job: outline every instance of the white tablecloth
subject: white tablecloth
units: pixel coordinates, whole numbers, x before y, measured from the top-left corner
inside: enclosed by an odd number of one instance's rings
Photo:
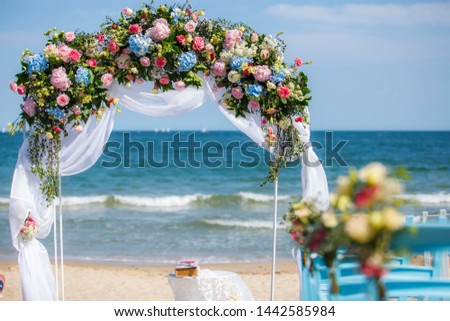
[[[168,281],[172,289],[176,301],[231,301],[235,300],[244,301],[253,301],[254,298],[250,290],[246,284],[236,273],[224,271],[213,271],[206,269],[202,269],[197,277],[177,277],[173,274],[169,275]]]

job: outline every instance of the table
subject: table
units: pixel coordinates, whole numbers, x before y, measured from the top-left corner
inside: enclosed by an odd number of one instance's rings
[[[225,271],[213,271],[206,269],[202,269],[197,277],[176,277],[175,274],[170,274],[168,280],[173,292],[176,301],[253,301],[254,299],[253,295],[246,284],[236,273]]]

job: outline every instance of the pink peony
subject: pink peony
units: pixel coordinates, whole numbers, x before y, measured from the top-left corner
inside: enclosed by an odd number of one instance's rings
[[[170,28],[166,19],[162,18],[158,18],[160,19],[156,19],[153,23],[153,27],[148,29],[147,33],[153,40],[157,41],[161,41],[167,38],[170,34]]]
[[[95,68],[97,65],[97,63],[95,59],[88,59],[86,62],[89,66]]]
[[[253,42],[257,42],[259,39],[259,35],[255,32],[253,32],[251,36],[251,41]]]
[[[122,14],[126,16],[131,16],[133,14],[133,10],[132,9],[127,7],[128,8],[124,8],[122,11]]]
[[[57,97],[56,101],[59,106],[63,107],[67,105],[68,105],[68,104],[70,100],[69,96],[68,96],[65,94],[61,94]]]
[[[72,49],[65,44],[60,44],[58,47],[57,56],[59,57],[66,63],[70,62],[70,56],[69,56]]]
[[[145,67],[149,67],[151,64],[151,60],[147,57],[143,56],[145,57],[141,57],[139,60],[141,65]]]
[[[37,105],[35,101],[28,99],[26,99],[22,107],[24,112],[29,116],[32,117],[35,115],[35,112]]]
[[[23,85],[19,85],[17,88],[17,93],[20,95],[24,95],[26,91],[25,88],[25,86]]]
[[[181,35],[176,36],[177,41],[181,44],[184,45],[186,45],[186,37],[184,35],[180,34]]]
[[[131,63],[131,59],[129,55],[125,54],[121,54],[120,56],[115,59],[115,60],[117,64],[119,69],[125,69],[129,67]]]
[[[256,110],[260,108],[260,103],[256,100],[250,100],[248,104],[248,107],[253,110]]]
[[[260,54],[260,58],[264,60],[268,59],[270,55],[270,51],[267,49],[263,49]]]
[[[101,81],[103,85],[103,86],[107,87],[108,86],[112,83],[113,79],[113,75],[109,73],[102,75],[101,80]]]
[[[54,87],[63,91],[67,90],[70,87],[71,83],[68,77],[67,76],[66,71],[64,67],[60,67],[53,70],[52,73],[51,79],[51,83]]]
[[[187,32],[191,33],[195,31],[197,24],[193,21],[191,20],[185,24],[184,30]]]
[[[208,43],[207,45],[206,43],[205,49],[207,52],[212,53],[214,52],[214,46],[212,44]]]
[[[163,57],[157,57],[155,60],[155,65],[158,67],[163,68],[167,63],[167,59]]]
[[[295,65],[299,67],[303,64],[302,60],[300,58],[296,58],[295,61]]]
[[[265,65],[261,66],[257,66],[254,75],[255,79],[260,82],[266,82],[270,77],[272,73],[269,67]]]
[[[180,80],[176,82],[175,83],[175,88],[178,89],[182,89],[186,87],[186,85],[184,81]]]
[[[139,85],[144,83],[144,80],[140,78],[136,78],[134,82]]]
[[[137,24],[133,24],[129,26],[129,30],[131,34],[136,34],[141,32],[141,27]]]
[[[123,48],[121,52],[124,54],[130,55],[131,54],[131,50],[127,47],[125,48]]]
[[[105,39],[104,35],[102,34],[98,34],[97,38],[98,40],[98,42],[103,43]]]
[[[108,45],[108,50],[113,54],[117,53],[120,49],[116,42],[113,40],[111,40]]]
[[[69,42],[73,41],[75,38],[75,33],[73,32],[69,32],[65,33],[65,40]]]
[[[163,85],[168,85],[170,82],[169,78],[165,76],[164,76],[158,81]]]
[[[83,130],[83,126],[81,125],[76,125],[72,128],[78,133],[81,133]]]
[[[213,73],[218,76],[223,77],[226,75],[226,66],[225,62],[219,59],[214,64],[212,68],[213,69]]]
[[[10,81],[9,87],[11,91],[16,92],[18,87],[18,86],[13,80],[11,83]]]
[[[56,46],[57,45],[51,44],[49,45],[48,45],[44,48],[43,52],[49,55],[56,56],[58,55],[58,50]]]
[[[77,105],[76,105],[72,107],[72,110],[75,115],[79,115],[81,114],[81,110],[79,106]]]
[[[241,99],[243,96],[243,91],[241,87],[233,87],[231,92],[232,92],[233,97],[237,99]]]
[[[82,56],[80,52],[76,50],[71,50],[69,54],[69,56],[70,60],[74,62],[78,62],[81,58],[81,56]]]
[[[205,47],[204,43],[204,39],[201,37],[194,37],[193,40],[192,49],[196,51],[200,51],[204,49]]]
[[[226,32],[225,39],[224,48],[228,49],[232,48],[238,43],[242,40],[242,31],[235,29],[231,30],[229,30]]]
[[[277,92],[280,97],[280,98],[285,99],[289,97],[291,93],[289,88],[285,86],[280,86],[279,88],[278,86]]]

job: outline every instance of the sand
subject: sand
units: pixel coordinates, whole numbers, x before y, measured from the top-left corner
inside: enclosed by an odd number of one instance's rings
[[[65,299],[76,301],[167,301],[175,300],[167,280],[168,274],[173,273],[174,265],[146,266],[138,266],[103,264],[80,262],[65,262]],[[201,264],[202,268],[213,270],[234,271],[244,280],[251,290],[256,300],[270,300],[271,262],[258,263],[206,264]],[[277,262],[275,290],[275,300],[299,300],[299,281],[296,263],[292,261]],[[17,262],[13,261],[0,261],[0,274],[5,274],[6,282],[1,301],[13,301],[22,300],[19,270]]]

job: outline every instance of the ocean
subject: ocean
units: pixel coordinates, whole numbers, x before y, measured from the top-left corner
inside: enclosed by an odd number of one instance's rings
[[[113,132],[104,154],[94,166],[82,174],[62,179],[65,260],[71,260],[146,265],[173,263],[182,258],[195,258],[206,263],[267,261],[271,259],[272,239],[273,183],[262,185],[267,174],[266,155],[240,132],[226,131],[196,132]],[[425,210],[437,214],[441,208],[450,211],[450,132],[378,132],[336,131],[332,132],[314,131],[312,135],[313,144],[324,165],[330,188],[334,189],[336,178],[347,171],[350,166],[360,167],[374,161],[379,161],[393,168],[403,166],[409,170],[413,180],[407,182],[404,197],[417,200],[417,205],[402,208],[405,214],[419,215]],[[22,137],[0,134],[0,151],[2,158],[0,165],[0,259],[15,259],[17,255],[11,244],[8,217],[8,205],[11,179]],[[279,222],[291,202],[299,199],[301,192],[301,168],[297,162],[282,171],[279,180]],[[291,258],[292,241],[280,223],[277,240],[278,260]],[[43,241],[52,256],[53,234]]]

